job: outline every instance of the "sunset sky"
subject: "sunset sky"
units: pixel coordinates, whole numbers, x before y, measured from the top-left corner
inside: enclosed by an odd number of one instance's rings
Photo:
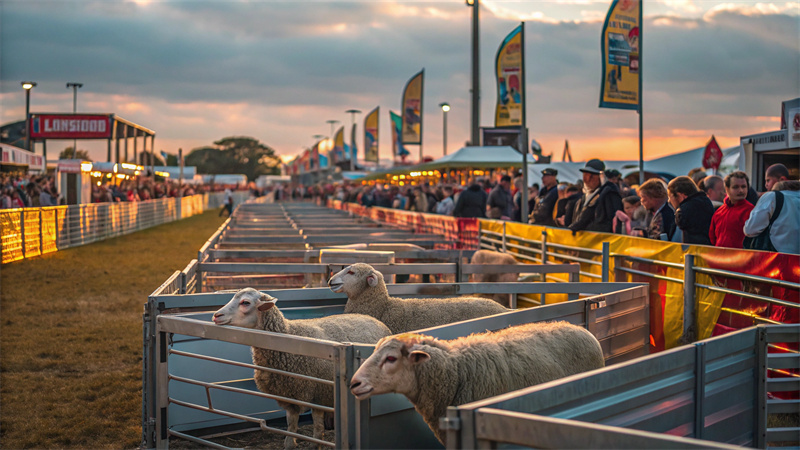
[[[425,67],[423,152],[434,158],[442,156],[442,113],[437,104],[448,101],[448,154],[459,149],[470,136],[470,8],[462,1],[277,1],[167,0],[163,1],[3,0],[0,4],[0,123],[23,120],[26,100],[20,81],[37,81],[31,95],[31,112],[71,112],[73,98],[66,82],[84,83],[78,94],[78,112],[112,113],[156,131],[156,150],[187,152],[229,135],[252,136],[286,157],[314,144],[314,134],[330,135],[329,119],[351,124],[347,109],[369,110],[381,106],[381,158],[391,151],[388,110],[399,111],[403,86],[410,77]],[[703,146],[713,133],[723,148],[736,145],[740,136],[779,128],[780,102],[800,96],[800,2],[645,0],[642,45],[645,159]],[[531,137],[558,161],[567,138],[574,158],[636,159],[638,154],[638,115],[633,111],[598,108],[601,76],[600,34],[610,0],[501,1],[481,0],[481,126],[493,126],[496,91],[493,67],[499,42],[522,20],[526,21],[527,115]],[[105,143],[78,141],[97,162],[106,159]],[[50,141],[47,154],[51,158],[72,141]],[[359,150],[363,150],[361,136],[363,114],[359,116]]]

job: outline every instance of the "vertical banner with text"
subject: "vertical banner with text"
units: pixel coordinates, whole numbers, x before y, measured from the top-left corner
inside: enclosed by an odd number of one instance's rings
[[[332,163],[335,164],[341,161],[345,160],[344,155],[345,146],[344,139],[344,127],[340,127],[338,131],[336,132],[333,143],[333,148],[330,153],[332,159]]]
[[[423,69],[408,81],[403,92],[402,107],[402,132],[401,139],[403,144],[422,144],[422,114],[424,71]]]
[[[601,36],[602,60],[602,77],[600,99],[600,107],[638,110],[640,105],[640,45],[642,22],[642,7],[641,0],[613,0],[605,20]]]
[[[402,117],[394,112],[390,111],[390,117],[392,125],[392,142],[393,158],[399,157],[403,159],[409,155],[409,151],[405,149],[402,140]]]
[[[522,48],[521,44],[522,32],[522,24],[508,34],[498,49],[495,70],[498,93],[495,118],[495,127],[520,127],[522,123],[522,94],[521,90],[523,77],[522,68]]]
[[[364,120],[364,144],[365,152],[364,161],[379,162],[379,111],[380,107],[377,107],[367,114]]]

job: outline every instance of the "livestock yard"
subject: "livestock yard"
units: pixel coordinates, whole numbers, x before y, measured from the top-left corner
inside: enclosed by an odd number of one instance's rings
[[[305,203],[272,204],[255,202],[240,204],[231,218],[224,221],[213,211],[127,236],[2,266],[1,438],[5,448],[285,448],[296,438],[299,448],[473,448],[506,444],[545,448],[583,447],[606,448],[728,448],[735,446],[797,445],[797,352],[775,353],[770,349],[798,345],[798,324],[753,328],[653,353],[653,294],[641,256],[634,266],[619,258],[612,272],[607,243],[602,251],[574,249],[564,245],[507,236],[505,224],[455,221],[378,209],[348,211]],[[398,330],[411,330],[445,341],[479,333],[560,320],[585,328],[602,367],[529,387],[510,375],[470,375],[440,390],[472,391],[469,382],[493,383],[491,397],[460,396],[464,403],[423,420],[408,397],[398,394],[366,396],[350,380],[375,350],[377,338]],[[380,317],[392,330],[367,317],[344,338],[318,331],[350,311]],[[513,254],[520,265],[499,258],[472,264],[478,248]],[[477,310],[475,304],[486,304],[486,312],[460,317],[449,308]],[[302,414],[296,430],[286,411],[309,408],[316,412]],[[297,319],[311,319],[320,328],[309,335]],[[681,282],[671,272],[659,277],[671,283]],[[444,299],[458,296],[483,296],[486,300]],[[409,308],[397,317],[388,313],[399,307]],[[687,263],[688,273],[705,270]],[[363,337],[371,326],[377,334]],[[282,381],[270,386],[269,376]],[[409,303],[396,298],[420,298]]]
[[[472,447],[503,442],[526,446],[563,447],[725,447],[731,445],[765,446],[767,442],[790,441],[796,428],[766,428],[768,414],[794,411],[796,400],[767,401],[766,392],[797,391],[795,378],[775,378],[762,368],[797,369],[797,354],[774,358],[766,346],[797,341],[797,325],[755,329],[648,356],[651,350],[649,286],[641,282],[578,282],[575,275],[585,273],[577,264],[469,265],[475,247],[464,248],[444,223],[440,229],[392,224],[308,204],[250,204],[240,205],[232,219],[214,233],[191,262],[168,278],[149,298],[144,319],[143,440],[148,447],[204,445],[213,446],[281,446],[286,435],[305,444],[342,448],[436,448],[445,435],[448,448]],[[375,396],[358,402],[350,392],[349,379],[375,349],[374,344],[358,344],[357,337],[344,342],[214,324],[211,317],[241,288],[252,285],[274,298],[288,320],[329,317],[347,311],[357,294],[347,290],[342,273],[358,274],[349,264],[366,260],[387,280],[388,296],[428,298],[463,295],[502,296],[511,311],[454,323],[441,322],[419,332],[441,339],[453,339],[475,333],[542,321],[564,320],[588,329],[599,342],[607,367],[538,386],[545,398],[562,383],[569,383],[566,421],[548,421],[550,403],[529,401],[528,389],[487,400],[488,409],[467,405],[449,410],[445,421],[426,424],[406,397],[396,394]],[[259,392],[253,379],[253,369],[328,387],[328,398],[275,391]],[[286,405],[304,406],[333,416],[322,439],[307,426],[298,431],[286,429]],[[301,368],[254,365],[249,346],[298,355],[311,362]],[[641,396],[634,402],[609,401],[586,410],[581,392],[597,384],[594,377],[619,381],[605,396],[616,399],[630,392]],[[534,282],[467,282],[471,273],[478,276],[515,272]],[[324,377],[304,370],[323,363],[333,368]],[[546,426],[551,431],[536,437],[523,430]],[[369,244],[356,249],[331,248],[354,243]],[[253,431],[270,439],[253,443]],[[344,268],[349,268],[331,279],[331,288],[323,287],[326,280]],[[383,285],[366,277],[364,286]],[[568,282],[535,282],[556,277]],[[443,426],[439,441],[431,430]],[[386,249],[401,243],[412,246]],[[300,423],[312,423],[309,414]],[[796,427],[796,415],[787,423]],[[369,300],[384,305],[377,296]]]

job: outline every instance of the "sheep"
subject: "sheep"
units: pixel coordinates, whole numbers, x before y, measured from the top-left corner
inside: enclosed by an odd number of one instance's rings
[[[439,440],[445,445],[446,433],[439,430],[438,419],[446,414],[447,406],[456,406],[498,395],[604,366],[603,352],[597,339],[585,329],[565,322],[530,323],[511,327],[499,331],[476,334],[447,341],[419,334],[403,334],[384,338],[379,341],[373,354],[367,358],[351,379],[350,392],[359,400],[386,393],[400,393],[408,398]]]
[[[473,255],[469,264],[491,264],[496,265],[500,264],[515,265],[519,263],[512,255],[495,251],[487,250],[478,250]],[[484,273],[473,274],[473,282],[486,283],[496,283],[517,282],[519,278],[519,273]],[[502,305],[507,306],[510,304],[510,294],[501,294],[487,295],[484,297],[490,298]]]
[[[341,342],[357,342],[371,344],[391,334],[390,329],[374,318],[365,315],[351,314],[336,315],[313,319],[287,320],[276,306],[277,299],[252,288],[245,288],[236,293],[230,302],[213,314],[214,324],[257,329],[273,332]],[[314,382],[271,373],[255,369],[254,378],[258,389],[265,393],[333,407],[334,401],[333,387]],[[327,379],[333,379],[334,367],[331,361],[252,347],[252,361],[256,365]],[[286,411],[288,431],[297,433],[299,417],[307,408],[278,400],[278,405]],[[324,415],[322,410],[312,409],[313,427],[313,437],[321,440],[324,430]],[[286,449],[294,448],[296,442],[294,438],[287,436],[283,444]]]
[[[346,293],[348,298],[344,312],[369,315],[376,318],[388,326],[392,333],[401,333],[511,311],[493,301],[476,297],[403,299],[389,296],[382,274],[366,263],[357,263],[347,267],[333,276],[328,283],[332,291]]]

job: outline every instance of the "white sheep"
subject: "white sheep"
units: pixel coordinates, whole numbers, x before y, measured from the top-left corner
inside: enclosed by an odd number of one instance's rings
[[[349,266],[331,277],[328,284],[333,292],[345,292],[348,297],[344,312],[369,315],[376,318],[388,326],[392,333],[402,333],[470,319],[507,312],[510,310],[493,301],[477,297],[437,298],[419,298],[403,299],[389,296],[382,274],[366,263],[358,263]]]
[[[469,264],[475,264],[498,265],[502,264],[507,265],[515,265],[520,264],[512,255],[495,251],[487,250],[478,250],[473,255]],[[473,274],[472,281],[480,283],[496,283],[517,282],[519,278],[519,272],[513,273],[479,273]],[[486,298],[491,298],[502,305],[506,306],[510,304],[510,294],[500,294],[488,295],[487,293]]]
[[[604,367],[604,360],[600,344],[592,334],[583,328],[563,322],[522,324],[494,332],[476,334],[447,341],[418,334],[403,334],[384,338],[378,343],[374,352],[355,373],[351,380],[351,393],[360,401],[375,395],[390,393],[401,393],[409,399],[443,445],[447,435],[438,428],[439,418],[444,416],[448,406],[457,406],[578,373]]]
[[[384,324],[369,316],[353,314],[334,315],[322,318],[287,320],[275,305],[277,299],[252,288],[245,288],[236,293],[230,302],[213,314],[214,324],[257,329],[273,332],[341,342],[357,342],[371,344],[392,333]],[[255,370],[254,377],[257,387],[262,392],[326,406],[334,406],[334,392],[333,387],[316,382]],[[334,367],[332,361],[252,347],[252,360],[255,365],[326,379],[334,379]],[[297,433],[299,417],[307,408],[278,400],[278,405],[286,411],[288,431]],[[322,410],[312,409],[313,437],[321,440],[324,430],[324,415]],[[295,439],[287,436],[284,442],[285,449],[295,448]]]

